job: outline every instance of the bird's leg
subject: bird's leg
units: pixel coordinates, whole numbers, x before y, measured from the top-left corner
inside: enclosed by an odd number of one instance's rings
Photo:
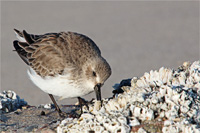
[[[56,110],[58,113],[60,117],[64,117],[65,116],[57,104],[52,94],[49,94],[50,97],[55,106]]]
[[[79,115],[81,115],[83,111],[82,110],[82,101],[80,97],[78,97],[79,104],[81,109],[81,114]]]
[[[89,105],[88,107],[87,103],[83,98],[79,97],[78,98],[79,103],[81,110],[81,115],[83,113],[82,106],[85,105],[86,105],[86,106],[89,111]]]

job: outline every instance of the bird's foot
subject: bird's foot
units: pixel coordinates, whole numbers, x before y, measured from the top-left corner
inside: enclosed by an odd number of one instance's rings
[[[69,114],[68,114],[64,112],[60,112],[58,113],[61,118],[64,118],[69,117]]]
[[[90,104],[94,103],[94,100],[96,99],[92,98],[88,103]]]
[[[87,108],[88,111],[89,109],[88,103],[90,103],[84,99],[80,97],[78,97],[80,108],[81,106],[81,115],[82,113],[82,107],[84,104]]]
[[[64,119],[65,118],[79,118],[81,116],[75,112],[65,113],[67,112],[61,112],[60,111],[59,116]]]

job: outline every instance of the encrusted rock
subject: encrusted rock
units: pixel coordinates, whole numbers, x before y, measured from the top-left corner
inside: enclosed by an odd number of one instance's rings
[[[124,133],[129,132],[161,132],[165,133],[172,132],[200,132],[200,62],[197,61],[193,63],[186,62],[176,70],[162,67],[157,71],[152,70],[148,73],[146,72],[141,78],[133,77],[132,79],[124,80],[121,83],[114,86],[115,90],[113,92],[114,94],[112,98],[102,99],[101,102],[94,100],[93,104],[89,104],[89,110],[85,105],[83,108],[83,114],[78,118],[67,118],[61,121],[62,122],[57,121],[58,126],[57,131],[58,133],[65,132],[99,132],[103,133],[114,132],[120,132]],[[2,113],[18,110],[14,112],[19,114],[23,112],[22,106],[27,105],[27,103],[12,91],[3,91],[0,95],[1,100],[0,107],[1,114]],[[24,131],[31,131],[38,127],[30,124]],[[44,105],[39,106],[48,109],[54,108],[52,104],[48,104]]]
[[[6,113],[17,110],[17,109],[21,108],[26,105],[27,105],[27,102],[23,100],[25,99],[20,99],[20,98],[14,91],[8,90],[9,91],[4,91],[1,93],[0,94],[0,113]]]
[[[161,132],[161,131],[165,133],[170,132],[200,132],[200,66],[200,62],[197,61],[191,64],[186,62],[176,70],[169,69],[163,67],[156,71],[151,70],[150,72],[139,78],[133,77],[130,82],[130,78],[127,82],[123,81],[124,85],[121,83],[115,85],[114,97],[110,99],[102,99],[102,107],[97,111],[95,105],[90,105],[90,111],[84,110],[90,114],[84,114],[78,119],[72,119],[69,123],[68,119],[63,121],[57,129],[58,132],[62,131],[71,132],[87,132],[91,131],[98,132],[128,132],[132,131],[143,132]],[[157,121],[157,122],[152,122],[155,124],[147,124],[146,128],[144,123],[149,122],[151,123],[151,121]],[[159,125],[160,126],[155,125],[158,121]],[[159,127],[160,129],[156,128]]]

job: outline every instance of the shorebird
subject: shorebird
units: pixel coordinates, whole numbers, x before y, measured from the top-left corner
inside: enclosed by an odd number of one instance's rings
[[[13,43],[15,50],[21,58],[30,68],[28,71],[28,74],[33,83],[39,88],[48,94],[54,104],[56,109],[60,116],[63,116],[63,112],[61,111],[54,98],[53,95],[58,96],[62,99],[67,98],[72,98],[77,97],[82,110],[82,101],[80,97],[95,91],[97,100],[101,101],[101,88],[105,81],[109,78],[111,74],[111,70],[110,66],[107,62],[101,55],[100,49],[98,47],[90,38],[84,35],[77,33],[71,32],[48,33],[41,35],[35,35],[27,33],[24,29],[21,33],[21,31],[14,29],[16,36],[18,40],[13,41]]]

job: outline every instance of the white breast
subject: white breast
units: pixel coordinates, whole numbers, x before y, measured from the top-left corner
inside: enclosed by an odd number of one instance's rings
[[[56,96],[58,96],[62,98],[69,98],[81,96],[85,95],[93,91],[93,89],[86,89],[78,87],[76,87],[78,86],[72,83],[74,82],[70,83],[72,82],[68,80],[70,75],[59,75],[55,77],[47,77],[43,78],[38,75],[33,69],[30,69],[30,72],[28,69],[28,74],[33,83],[42,90],[47,93],[52,94]]]

